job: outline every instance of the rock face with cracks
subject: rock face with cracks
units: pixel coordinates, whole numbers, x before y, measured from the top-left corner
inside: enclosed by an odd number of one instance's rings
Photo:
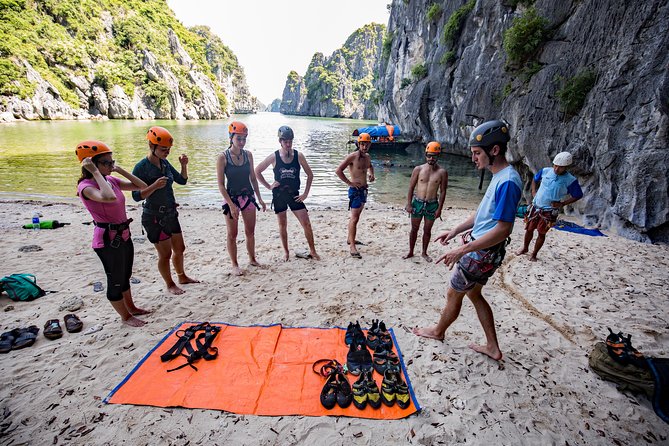
[[[508,158],[525,177],[529,191],[530,175],[551,164],[556,153],[566,150],[575,156],[571,170],[579,179],[586,195],[566,211],[580,215],[585,224],[609,228],[633,240],[669,241],[668,149],[669,123],[669,4],[661,0],[641,2],[609,1],[552,1],[516,2],[495,0],[451,1],[394,1],[392,6],[376,88],[381,93],[379,119],[398,124],[407,135],[446,143],[447,152],[468,155],[468,137],[474,127],[486,120],[501,118],[509,122],[512,136]]]

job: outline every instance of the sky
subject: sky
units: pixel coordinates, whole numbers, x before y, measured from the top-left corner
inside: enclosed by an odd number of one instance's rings
[[[393,0],[334,0],[330,1],[314,0],[242,0],[233,2],[228,0],[167,0],[169,7],[174,11],[177,18],[186,26],[203,25],[209,26],[235,54],[244,70],[252,94],[265,104],[281,97],[288,73],[292,70],[303,76],[315,52],[320,52],[327,56],[344,44],[348,36],[363,25],[374,22],[387,25],[389,14],[386,6]]]

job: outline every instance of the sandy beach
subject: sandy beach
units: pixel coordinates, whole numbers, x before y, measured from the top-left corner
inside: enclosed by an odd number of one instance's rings
[[[403,260],[408,248],[409,219],[402,209],[371,205],[363,213],[358,232],[363,260],[351,259],[346,248],[347,207],[309,211],[322,262],[296,258],[284,263],[274,212],[259,214],[256,239],[259,267],[249,267],[242,232],[238,241],[243,277],[231,276],[225,245],[226,230],[221,210],[183,205],[179,213],[186,243],[186,271],[203,283],[183,286],[187,292],[179,297],[168,294],[156,268],[156,251],[141,233],[139,206],[128,206],[135,249],[133,296],[137,305],[154,310],[144,328],[125,327],[102,292],[93,292],[93,282],[106,282],[101,263],[91,248],[91,218],[81,204],[13,201],[0,201],[0,275],[34,273],[43,289],[58,291],[31,302],[15,302],[0,296],[1,332],[36,324],[41,330],[34,346],[0,355],[0,443],[9,445],[32,444],[208,444],[273,445],[296,444],[448,444],[609,445],[668,444],[669,426],[657,417],[646,397],[623,394],[588,368],[588,355],[596,341],[604,341],[608,327],[633,334],[634,345],[648,356],[669,357],[668,246],[637,243],[617,236],[593,237],[552,230],[536,264],[512,253],[519,248],[524,232],[522,222],[517,219],[506,261],[483,291],[495,315],[503,361],[498,363],[467,348],[470,342],[483,342],[483,333],[471,303],[465,302],[460,317],[447,333],[445,343],[415,337],[410,329],[437,322],[449,276],[447,268],[415,258]],[[395,332],[421,411],[403,420],[381,421],[342,417],[260,417],[217,411],[104,404],[103,399],[174,326],[183,321],[211,321],[244,325],[281,323],[286,326],[343,327],[355,319],[368,328],[373,317],[383,319]],[[48,341],[42,334],[45,321],[70,313],[62,305],[78,296],[84,304],[76,313],[84,323],[83,332]],[[34,232],[21,228],[37,209],[46,218],[72,223],[64,228]],[[449,207],[434,227],[434,235],[453,227],[472,211]],[[291,253],[307,250],[304,236],[294,216],[288,216]],[[446,248],[432,243],[430,253],[436,259]],[[41,252],[19,252],[24,245],[39,245]],[[82,333],[99,323],[103,329],[91,334]]]

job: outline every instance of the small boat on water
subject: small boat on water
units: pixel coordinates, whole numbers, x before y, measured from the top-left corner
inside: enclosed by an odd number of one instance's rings
[[[410,145],[417,142],[412,140],[410,141],[399,139],[397,138],[402,135],[399,126],[395,125],[379,125],[377,126],[372,126],[355,129],[352,134],[353,137],[357,137],[363,133],[368,133],[371,138],[371,145],[370,150],[389,150],[396,151],[405,149]],[[356,140],[350,140],[349,144],[358,142]]]

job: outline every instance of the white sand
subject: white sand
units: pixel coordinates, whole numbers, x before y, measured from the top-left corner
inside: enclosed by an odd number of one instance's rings
[[[347,219],[346,209],[310,211],[321,262],[298,259],[283,264],[274,213],[259,215],[256,234],[258,257],[264,268],[249,268],[241,279],[229,275],[230,264],[226,253],[224,215],[217,209],[182,207],[180,218],[187,246],[186,271],[204,283],[184,286],[188,293],[177,297],[167,294],[155,266],[156,253],[150,242],[136,243],[134,277],[142,281],[132,287],[137,305],[154,309],[143,329],[124,327],[103,294],[93,292],[93,281],[106,282],[101,264],[90,247],[92,228],[81,224],[91,218],[80,204],[33,203],[0,201],[0,275],[22,272],[35,273],[42,288],[59,291],[32,302],[17,303],[1,296],[2,331],[34,324],[41,328],[35,346],[0,356],[0,444],[317,444],[562,444],[668,444],[669,427],[655,415],[647,398],[624,395],[588,369],[587,356],[594,343],[605,338],[607,326],[632,333],[635,345],[648,355],[669,357],[669,303],[666,289],[669,254],[668,246],[641,244],[614,236],[596,238],[552,230],[536,264],[515,255],[524,232],[518,220],[507,259],[484,291],[494,311],[504,360],[501,365],[467,348],[469,342],[483,342],[483,333],[471,304],[466,303],[443,343],[418,338],[408,331],[416,325],[434,324],[443,305],[449,270],[419,259],[401,260],[407,250],[409,222],[402,210],[373,206],[362,214],[358,238],[369,245],[360,247],[363,261],[350,258],[345,244]],[[287,326],[345,326],[354,319],[369,327],[372,318],[381,318],[394,329],[422,412],[399,421],[379,421],[341,417],[260,417],[209,410],[172,409],[105,404],[101,401],[172,327],[183,320],[227,322],[243,325],[281,323]],[[105,328],[91,335],[65,333],[62,338],[51,342],[42,336],[45,321],[67,314],[59,309],[62,301],[80,295],[85,305],[77,312],[87,328],[100,323]],[[19,228],[28,221],[36,206],[46,218],[72,223],[69,227],[36,233]],[[452,208],[434,227],[435,235],[464,219],[470,211]],[[292,215],[288,217],[291,252],[307,248],[301,229]],[[134,238],[141,240],[140,209],[129,206]],[[17,250],[28,243],[42,246],[41,252],[22,253]],[[240,265],[248,264],[242,234],[239,241]],[[436,259],[445,248],[431,244],[431,253]]]

